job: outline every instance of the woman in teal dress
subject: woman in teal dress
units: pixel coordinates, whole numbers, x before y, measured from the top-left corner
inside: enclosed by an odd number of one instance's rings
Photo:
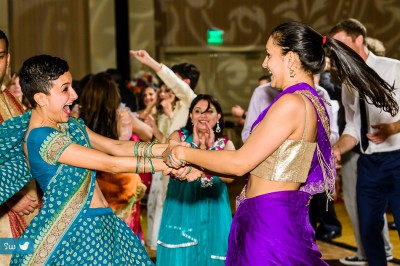
[[[21,88],[33,107],[32,111],[11,119],[0,125],[0,205],[25,185],[31,178],[35,178],[43,191],[43,205],[39,213],[32,221],[20,239],[21,243],[29,242],[27,251],[17,249],[11,260],[11,265],[153,265],[139,240],[122,220],[115,216],[98,187],[95,177],[95,170],[111,172],[142,172],[160,170],[169,171],[165,164],[158,159],[148,157],[160,156],[165,147],[159,144],[112,140],[97,134],[87,128],[82,120],[70,117],[70,105],[78,98],[71,85],[72,79],[67,62],[59,58],[41,54],[25,61],[20,72]],[[181,169],[179,175],[186,175],[188,170]]]
[[[169,265],[173,266],[178,265],[184,266],[197,265],[207,266],[212,265],[225,265],[225,260],[228,242],[229,229],[232,221],[232,217],[226,183],[233,179],[207,175],[197,181],[189,182],[177,176],[170,178],[159,233],[157,251],[157,265],[164,266]],[[191,143],[192,147],[211,150],[235,150],[233,142],[222,136],[223,126],[223,115],[220,105],[212,95],[198,95],[191,104],[189,111],[189,117],[185,127],[171,134],[170,139]]]

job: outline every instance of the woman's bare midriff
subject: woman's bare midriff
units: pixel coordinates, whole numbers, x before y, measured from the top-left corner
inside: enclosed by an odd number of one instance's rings
[[[94,192],[90,206],[90,208],[106,208],[110,206],[104,197],[96,181],[96,186],[95,184]]]
[[[297,190],[299,189],[301,184],[300,183],[288,182],[280,182],[267,180],[253,175],[251,175],[247,185],[246,194],[246,198],[252,198],[261,195],[273,192],[284,191],[293,190]]]

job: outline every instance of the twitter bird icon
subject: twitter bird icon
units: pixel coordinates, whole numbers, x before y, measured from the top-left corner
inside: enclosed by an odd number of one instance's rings
[[[27,241],[23,244],[19,244],[19,248],[23,251],[25,251],[29,248],[29,244],[31,244]]]
[[[29,254],[33,253],[33,247],[32,243],[34,243],[29,239],[19,239],[18,242],[17,248],[16,252],[19,254]]]

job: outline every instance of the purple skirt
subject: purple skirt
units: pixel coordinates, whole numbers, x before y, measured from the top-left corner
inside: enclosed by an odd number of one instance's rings
[[[312,196],[306,192],[296,191],[280,191],[266,194],[244,200],[240,205],[234,217],[230,231],[226,265],[242,265],[240,266],[250,265],[254,266],[259,265],[267,266],[272,265],[308,265],[312,266],[329,265],[321,259],[321,254],[315,242],[315,233],[309,221],[309,202]]]

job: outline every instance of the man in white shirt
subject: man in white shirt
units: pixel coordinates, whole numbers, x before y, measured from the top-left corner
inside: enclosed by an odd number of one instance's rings
[[[263,110],[269,106],[277,95],[280,94],[281,90],[274,88],[270,86],[270,82],[259,85],[254,91],[251,98],[246,115],[244,126],[241,133],[242,141],[245,142],[250,134],[251,128],[253,124]]]
[[[386,265],[387,258],[381,233],[384,226],[384,214],[389,201],[391,205],[396,224],[400,223],[400,134],[398,134],[400,126],[400,113],[392,117],[389,113],[385,112],[371,104],[359,98],[357,91],[343,83],[342,92],[342,100],[346,115],[346,125],[343,133],[333,149],[337,163],[340,167],[341,155],[349,151],[361,141],[361,153],[357,163],[357,185],[356,189],[357,205],[361,239],[364,247],[367,261],[369,265]],[[388,83],[395,86],[395,98],[400,104],[400,61],[384,57],[379,57],[368,51],[366,43],[366,28],[358,21],[354,19],[348,19],[337,24],[330,30],[330,36],[346,44],[360,55],[362,59]],[[361,134],[362,123],[360,106],[364,101],[368,125],[368,134]]]
[[[163,132],[165,141],[171,133],[185,126],[189,115],[189,108],[193,99],[197,96],[194,91],[199,79],[200,72],[194,65],[186,63],[175,65],[171,69],[164,65],[158,62],[149,55],[147,51],[141,50],[135,51],[131,50],[130,55],[134,57],[142,63],[152,68],[166,85],[175,95],[179,100],[173,111],[173,115],[170,119],[168,128]],[[162,176],[162,172],[156,172],[153,176],[147,206],[148,229],[146,239],[146,244],[155,251],[157,243],[159,230],[167,187],[169,180],[169,176]]]
[[[180,101],[180,103],[174,111],[174,116],[168,133],[170,134],[174,131],[179,129],[185,125],[188,117],[190,104],[197,95],[193,92],[198,82],[200,73],[194,65],[186,63],[179,64],[172,67],[172,70],[163,64],[158,62],[151,57],[146,51],[142,50],[135,51],[131,50],[130,54],[142,63],[152,68],[163,81],[173,92]]]

